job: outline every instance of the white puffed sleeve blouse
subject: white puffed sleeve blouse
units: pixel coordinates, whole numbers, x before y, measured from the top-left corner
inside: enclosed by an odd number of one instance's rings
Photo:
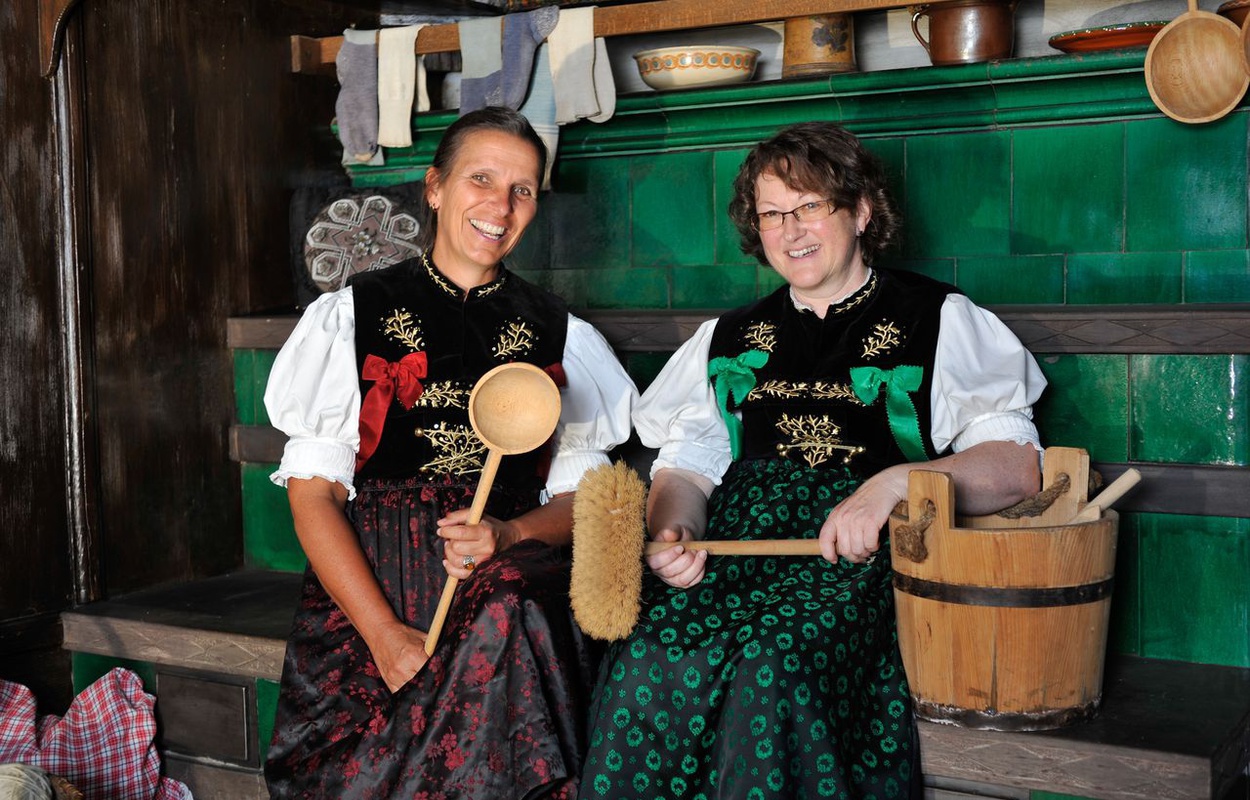
[[[960,452],[985,441],[1010,441],[1034,446],[1041,453],[1040,437],[1032,420],[1032,408],[1047,383],[1031,354],[1003,322],[962,295],[951,294],[942,305],[930,400],[932,410],[930,435],[937,452]],[[718,484],[732,462],[728,434],[707,375],[709,347],[716,320],[709,320],[677,351],[643,395],[632,417],[642,443],[659,451],[651,471],[652,476],[661,468],[675,468],[694,472]]]

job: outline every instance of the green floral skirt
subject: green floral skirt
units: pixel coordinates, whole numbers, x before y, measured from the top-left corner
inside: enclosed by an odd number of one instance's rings
[[[612,645],[601,670],[593,708],[590,749],[581,784],[581,798],[689,798],[693,800],[829,798],[904,798],[920,796],[919,752],[910,699],[897,644],[888,546],[870,564],[830,563],[819,557],[718,556],[709,559],[704,580],[686,591],[669,587],[648,573],[644,582],[641,619],[630,637]],[[859,485],[847,472],[808,469],[783,459],[735,463],[709,501],[709,539],[814,538],[831,509]]]

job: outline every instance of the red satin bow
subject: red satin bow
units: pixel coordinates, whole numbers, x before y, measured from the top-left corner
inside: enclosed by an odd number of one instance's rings
[[[375,381],[362,402],[359,422],[360,446],[356,461],[356,471],[360,469],[376,450],[391,402],[397,398],[405,410],[411,409],[425,389],[419,380],[427,376],[427,356],[423,351],[404,356],[399,362],[390,362],[371,354],[366,357],[362,370],[362,379]]]
[[[543,371],[549,375],[558,388],[563,388],[567,386],[567,377],[561,362],[555,362],[543,368]]]

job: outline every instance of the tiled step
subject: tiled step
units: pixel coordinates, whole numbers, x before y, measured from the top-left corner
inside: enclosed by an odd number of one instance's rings
[[[1119,656],[1107,664],[1102,710],[1093,720],[1050,732],[1009,734],[921,722],[922,762],[931,798],[983,797],[1027,800],[1034,790],[1102,800],[1150,800],[1208,798],[1244,800],[1249,797],[1245,772],[1250,761],[1250,670]],[[197,800],[266,798],[260,766],[271,725],[275,682],[279,679],[284,642],[298,598],[300,575],[277,572],[247,572],[142,593],[84,607],[64,615],[65,646],[68,650],[149,663],[155,672],[163,750],[169,774],[189,784]]]
[[[301,576],[292,573],[253,571],[151,590],[63,613],[64,647],[73,652],[142,663],[156,695],[161,748],[167,774],[187,784],[197,800],[261,800],[268,797],[260,770],[272,725],[273,704],[287,636],[298,599]]]

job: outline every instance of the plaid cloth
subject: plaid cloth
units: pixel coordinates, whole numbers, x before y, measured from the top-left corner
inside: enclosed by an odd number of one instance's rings
[[[161,759],[153,741],[157,729],[153,711],[155,698],[144,692],[140,678],[130,670],[115,668],[85,689],[73,701],[62,719],[50,714],[37,719],[35,697],[24,685],[0,680],[0,763],[18,762],[38,767],[53,775],[64,777],[83,793],[85,800],[192,800],[191,792],[183,783],[161,776]]]

